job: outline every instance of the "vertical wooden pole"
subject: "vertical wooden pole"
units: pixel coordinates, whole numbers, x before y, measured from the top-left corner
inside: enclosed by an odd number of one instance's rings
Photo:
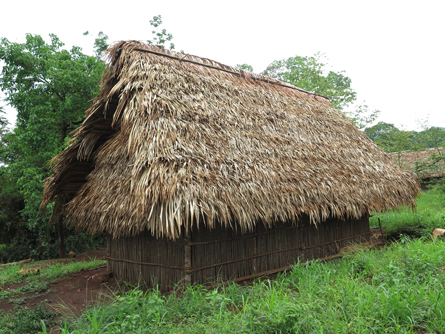
[[[111,235],[107,235],[106,237],[107,239],[107,257],[111,257],[111,242],[112,240]],[[109,261],[107,258],[107,271],[111,271],[110,259]]]
[[[62,215],[59,219],[58,224],[58,234],[59,252],[59,258],[66,258],[66,249],[64,241],[64,230],[63,221],[63,217]]]
[[[191,239],[189,235],[184,238],[185,243],[184,244],[184,261],[185,273],[184,280],[186,285],[191,285],[191,277],[189,271],[191,268],[191,243],[190,245]]]
[[[254,256],[258,255],[257,246],[257,241],[256,237],[253,237],[254,254],[253,254]],[[254,274],[258,272],[257,267],[257,260],[256,256],[253,260],[253,271],[252,273]],[[258,228],[256,225],[254,233],[257,233],[258,229]]]

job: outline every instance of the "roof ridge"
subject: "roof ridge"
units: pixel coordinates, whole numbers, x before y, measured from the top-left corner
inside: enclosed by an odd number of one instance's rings
[[[191,54],[185,54],[184,58],[177,57],[177,56],[152,50],[136,47],[131,50],[149,53],[177,60],[181,62],[188,62],[193,64],[226,72],[235,75],[235,76],[247,79],[245,75],[249,72],[243,71],[245,70],[238,69],[239,72],[232,71],[233,67],[208,59],[207,60],[213,63],[220,65],[221,67],[210,65],[203,62],[198,62],[193,60],[185,59],[187,57]],[[330,102],[329,98],[320,94],[314,93],[284,82],[279,81],[279,80],[264,76],[260,74],[252,73],[253,75],[249,75],[249,79],[258,82],[259,81],[295,90],[316,97],[320,97]],[[116,55],[113,60],[113,64],[116,62],[120,55],[121,49],[125,43],[122,43],[116,51]],[[197,56],[191,56],[203,60],[206,59]],[[161,48],[165,50],[166,49],[161,46],[156,45],[156,47]],[[175,51],[169,51],[176,54],[181,54]],[[230,70],[222,67],[223,66],[230,68]]]

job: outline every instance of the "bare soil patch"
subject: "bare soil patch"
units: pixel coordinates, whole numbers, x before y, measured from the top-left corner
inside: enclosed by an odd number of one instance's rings
[[[48,292],[38,293],[25,293],[0,301],[0,310],[10,310],[14,308],[15,304],[10,302],[11,299],[25,299],[21,306],[33,309],[36,305],[43,301],[50,307],[56,311],[69,314],[80,315],[82,309],[109,294],[116,289],[117,285],[115,279],[111,278],[106,282],[101,283],[91,278],[96,274],[103,272],[105,268],[83,271],[68,274],[64,279],[58,282],[50,284]],[[22,283],[18,284],[6,285],[2,288],[9,289],[16,289],[29,283]]]
[[[97,275],[106,271],[105,265],[101,265],[100,267],[92,270],[82,270],[78,272],[69,273],[58,281],[50,284],[47,290],[40,292],[21,293],[16,295],[12,294],[10,298],[0,300],[0,310],[10,311],[17,305],[33,309],[42,302],[49,308],[58,314],[54,321],[59,322],[62,317],[80,316],[85,307],[99,301],[105,301],[111,296],[113,292],[118,290],[118,285],[114,277],[107,276],[106,280],[97,279]],[[79,255],[72,259],[55,259],[49,261],[55,263],[62,263],[76,261],[91,261],[95,259],[102,259],[106,254],[106,250],[102,249],[88,252]],[[15,290],[30,283],[28,282],[22,282],[23,283],[5,285],[1,286],[3,290]]]

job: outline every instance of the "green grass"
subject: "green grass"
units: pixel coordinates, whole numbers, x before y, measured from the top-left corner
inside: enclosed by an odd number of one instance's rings
[[[12,302],[22,299],[25,300],[23,297],[19,298],[15,297],[19,296],[24,293],[36,293],[36,295],[42,292],[47,292],[49,289],[49,283],[47,282],[41,282],[33,281],[28,284],[13,290],[0,290],[0,301],[4,300],[5,299],[9,299],[11,303]],[[28,298],[34,298],[37,296],[31,296]]]
[[[43,326],[51,326],[55,324],[53,320],[57,314],[46,307],[44,300],[43,302],[36,306],[34,310],[31,310],[25,307],[16,306],[12,312],[8,312],[0,311],[0,334],[22,334],[41,333],[42,323],[43,320]]]
[[[438,240],[422,239],[412,240],[403,238],[401,243],[396,243],[381,250],[368,250],[334,262],[316,262],[312,264],[299,264],[275,280],[256,281],[252,286],[241,286],[234,284],[216,289],[207,289],[202,286],[189,287],[184,291],[173,291],[165,296],[155,290],[144,293],[136,288],[121,295],[116,295],[112,303],[97,305],[89,309],[79,318],[74,318],[63,325],[62,333],[257,333],[445,333],[445,276],[440,267],[445,266],[445,242]]]
[[[382,227],[386,229],[386,234],[391,237],[396,237],[401,234],[405,234],[417,237],[422,236],[431,236],[431,233],[434,228],[445,228],[445,193],[433,189],[422,193],[417,200],[417,210],[415,211],[405,206],[400,207],[394,210],[381,213],[373,213],[373,217],[370,218],[370,224],[371,228],[379,228],[378,220],[380,219]]]
[[[0,267],[0,286],[3,285],[24,282],[44,281],[50,283],[63,278],[67,274],[73,272],[77,272],[81,270],[88,270],[93,269],[105,264],[106,260],[94,260],[86,262],[81,261],[79,262],[72,262],[67,264],[61,263],[56,263],[45,265],[46,261],[34,262],[28,263],[22,266],[17,265]],[[40,273],[38,274],[32,274],[25,276],[21,276],[18,271],[22,268],[35,268],[41,266]]]

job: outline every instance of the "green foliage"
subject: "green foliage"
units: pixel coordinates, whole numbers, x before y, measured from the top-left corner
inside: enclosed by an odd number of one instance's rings
[[[429,127],[428,125],[424,125],[424,130],[420,132],[416,135],[416,143],[420,150],[430,148],[431,153],[429,157],[425,160],[417,162],[415,166],[414,172],[432,175],[439,175],[445,173],[445,130],[438,127]],[[445,193],[445,181],[442,177],[437,183],[436,188]]]
[[[164,47],[166,47],[167,42],[170,42],[173,38],[172,34],[168,33],[167,33],[166,29],[161,29],[163,30],[158,29],[159,27],[162,23],[162,19],[161,15],[157,15],[159,16],[154,16],[152,20],[150,20],[150,25],[154,28],[155,28],[152,32],[153,36],[151,40],[147,40],[148,45],[149,44],[160,45]],[[176,47],[174,43],[170,43],[169,45],[169,49],[172,50]]]
[[[326,62],[326,58],[323,54],[317,53],[311,57],[305,57],[297,56],[282,60],[275,61],[270,64],[262,74],[291,84],[301,88],[315,93],[327,97],[336,108],[340,110],[355,101],[356,97],[356,93],[351,87],[351,79],[344,75],[344,71],[339,72],[329,71]]]
[[[0,316],[0,333],[10,334],[15,333],[19,334],[28,333],[40,333],[41,327],[41,321],[44,321],[46,326],[51,326],[55,324],[53,320],[57,314],[46,307],[44,301],[31,310],[27,307],[16,306],[12,312],[8,313],[1,311]]]
[[[237,63],[236,68],[246,71],[251,72],[253,72],[253,67],[251,65],[247,64],[238,64]]]
[[[0,263],[3,263],[3,260],[4,252],[7,247],[7,245],[5,244],[0,244]]]
[[[445,194],[445,178],[441,178],[441,179],[437,181],[434,187],[435,190],[436,188],[436,190],[441,192],[441,193]],[[445,200],[444,201],[445,203]]]
[[[0,282],[3,284],[13,284],[23,282],[40,282],[44,284],[58,280],[67,274],[73,272],[77,272],[83,270],[88,270],[96,268],[107,263],[103,260],[95,259],[91,261],[77,261],[66,264],[56,263],[51,264],[48,266],[44,266],[40,271],[39,275],[29,276],[22,276],[17,272],[20,270],[20,266],[6,266],[0,268]],[[29,268],[36,267],[38,263],[33,262],[28,265],[23,266],[23,268]],[[25,287],[18,289],[18,292],[23,291],[20,289],[28,289]]]
[[[353,111],[349,112],[345,112],[345,113],[353,123],[357,125],[359,129],[363,129],[369,127],[378,117],[381,111],[377,110],[372,110],[368,105],[364,104],[366,102],[362,102],[364,103],[355,107]]]
[[[5,113],[2,107],[0,105],[0,157],[1,157],[6,154],[5,153],[6,149],[8,145],[7,143],[7,139],[8,135],[10,132],[8,128],[9,123],[5,117],[4,116]],[[2,160],[0,160],[1,164]]]
[[[94,44],[94,52],[97,59],[101,59],[102,54],[108,47],[108,41],[109,37],[106,35],[101,31],[100,31],[97,38],[95,39]],[[87,31],[83,33],[84,37],[89,35],[89,31]]]
[[[421,119],[417,119],[418,126],[424,131],[419,132],[417,141],[421,143],[423,147],[434,148],[445,147],[445,128],[430,125],[429,116],[428,114],[425,118]]]
[[[391,134],[396,131],[400,131],[392,124],[383,122],[379,122],[379,123],[371,127],[369,127],[364,131],[370,139],[371,139],[377,143],[377,141],[388,141],[390,137]]]
[[[5,132],[7,131],[6,128],[7,127],[9,123],[5,117],[3,116],[5,113],[3,109],[4,108],[0,106],[0,140],[1,140],[4,133]]]
[[[9,260],[30,257],[37,259],[57,256],[57,237],[55,227],[47,225],[53,206],[48,206],[46,215],[41,215],[39,211],[43,189],[43,181],[50,173],[49,160],[64,149],[70,132],[76,128],[99,90],[99,82],[106,65],[101,60],[102,53],[108,46],[108,36],[100,32],[94,43],[95,56],[90,56],[83,53],[81,48],[75,46],[67,50],[57,36],[51,33],[48,44],[40,35],[27,34],[25,43],[10,42],[7,38],[0,39],[0,61],[4,62],[0,79],[0,87],[6,96],[6,102],[17,110],[17,121],[15,129],[11,132],[7,127],[7,122],[0,107],[0,242],[8,245],[6,255]],[[65,236],[67,249],[82,251],[96,241],[103,245],[103,240],[95,236],[91,237],[68,229]],[[149,23],[154,27],[152,43],[164,45],[174,37],[164,29],[157,31],[163,20],[160,15],[155,17]],[[170,49],[174,49],[174,44],[170,42]]]
[[[74,46],[70,51],[63,49],[63,43],[54,35],[50,35],[51,43],[46,43],[41,36],[28,34],[25,43],[19,43],[11,42],[5,38],[1,38],[0,49],[0,59],[4,61],[0,86],[6,96],[6,101],[17,110],[17,125],[8,145],[9,157],[0,157],[1,161],[8,163],[10,177],[15,178],[20,193],[24,198],[25,206],[22,213],[28,215],[28,225],[32,229],[41,224],[41,219],[38,214],[42,190],[42,180],[47,176],[49,171],[45,164],[64,147],[65,140],[69,132],[74,129],[73,122],[77,122],[82,119],[85,111],[98,92],[98,84],[105,65],[96,58],[82,53],[79,47]]]
[[[28,255],[37,258],[52,256],[58,253],[52,251],[56,239],[54,227],[48,225],[51,206],[45,216],[40,215],[39,210],[43,189],[42,181],[49,175],[48,161],[64,148],[69,133],[83,117],[91,102],[98,92],[100,77],[106,65],[98,57],[83,54],[81,48],[75,46],[68,50],[63,48],[64,44],[55,35],[51,34],[49,43],[45,42],[41,36],[28,34],[24,43],[11,42],[3,37],[0,42],[0,59],[4,64],[1,74],[0,87],[6,95],[6,101],[17,110],[17,122],[14,131],[1,131],[0,162],[4,164],[0,169],[0,233],[0,242],[8,244],[9,258],[20,258]],[[101,33],[95,43],[95,49],[98,54],[106,45],[107,36]]]
[[[2,284],[2,285],[5,284],[6,280],[14,277],[18,277],[20,276],[18,273],[20,269],[20,266],[17,264],[12,264],[14,265],[10,265],[2,267],[0,271],[0,276]]]
[[[26,232],[28,229],[25,222],[23,222],[20,212],[24,207],[23,197],[19,192],[14,178],[10,174],[9,169],[5,166],[0,166],[0,185],[1,189],[0,194],[0,243],[8,245],[2,252],[8,261],[9,257],[8,250],[13,239],[17,237],[17,245],[16,250],[20,250],[23,244],[22,245],[21,231]]]
[[[94,50],[97,58],[100,58],[102,54],[108,47],[108,36],[106,35],[101,31],[100,31],[97,38],[95,39],[94,46]]]
[[[36,226],[31,230],[26,222],[22,221],[22,217],[18,212],[14,212],[11,207],[7,207],[8,211],[12,211],[11,215],[17,215],[17,219],[13,222],[9,221],[7,225],[0,225],[0,230],[4,231],[4,234],[0,235],[0,239],[7,244],[4,254],[5,260],[8,262],[25,258],[31,258],[35,260],[53,258],[58,258],[58,252],[57,235],[54,226],[48,224],[47,220],[41,219],[41,225]],[[86,233],[78,232],[71,228],[65,228],[65,242],[66,248],[70,251],[72,250],[78,253],[81,253],[89,249],[102,248],[106,246],[106,239],[99,235],[90,235]]]
[[[267,279],[255,281],[250,287],[232,284],[215,289],[208,289],[202,286],[195,286],[163,295],[157,290],[143,292],[137,288],[117,295],[111,303],[101,304],[89,309],[79,318],[74,318],[64,324],[62,333],[98,333],[123,333],[330,333],[443,333],[445,296],[442,292],[445,286],[444,272],[437,269],[445,265],[445,242],[438,240],[433,242],[422,239],[414,240],[404,238],[401,243],[397,243],[381,250],[370,250],[347,256],[342,261],[298,263],[286,273],[280,275],[273,281]]]
[[[370,220],[370,224],[371,228],[379,228],[378,220],[380,219],[382,228],[386,229],[386,235],[392,239],[398,239],[404,235],[415,237],[431,237],[431,233],[433,229],[439,227],[441,228],[445,226],[445,194],[434,189],[424,192],[417,200],[417,209],[414,213],[411,207],[402,206],[394,210],[381,213],[374,213]]]
[[[369,127],[364,130],[368,137],[387,152],[399,152],[407,150],[416,151],[430,148],[440,148],[445,145],[445,131],[441,130],[440,128],[432,127],[419,132],[413,131],[406,131],[398,129],[394,124],[381,122],[371,127]],[[438,149],[438,153],[440,154],[442,150]]]
[[[400,130],[392,124],[381,122],[364,130],[368,137],[372,140],[385,151],[391,153],[395,152],[395,160],[398,165],[403,167],[405,162],[405,153],[410,152],[429,150],[429,155],[425,158],[420,159],[412,164],[411,170],[417,174],[428,175],[439,175],[445,172],[445,130],[438,127],[432,127],[428,125],[428,120],[420,121],[420,125],[425,129],[419,132],[413,131],[408,131]],[[438,180],[433,180],[437,189],[445,193],[445,181],[443,178]]]

